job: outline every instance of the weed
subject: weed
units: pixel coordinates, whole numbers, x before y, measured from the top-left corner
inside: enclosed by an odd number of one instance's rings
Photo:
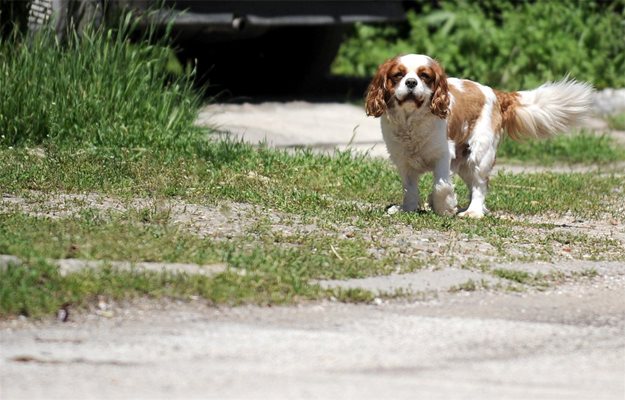
[[[625,131],[625,113],[621,113],[619,114],[609,115],[607,118],[609,128],[614,130]]]
[[[375,295],[370,291],[364,289],[358,288],[350,288],[346,289],[342,288],[336,288],[328,291],[330,295],[338,301],[350,303],[350,302],[359,303],[370,303],[375,299]]]
[[[448,290],[451,292],[468,291],[475,291],[479,289],[480,284],[477,282],[471,279],[470,279],[465,282],[452,287]]]
[[[496,269],[492,271],[492,274],[500,278],[510,280],[522,284],[526,284],[532,281],[533,277],[528,273],[524,271],[513,270],[507,269]]]

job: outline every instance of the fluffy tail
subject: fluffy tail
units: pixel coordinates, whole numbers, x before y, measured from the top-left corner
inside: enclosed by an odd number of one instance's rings
[[[504,129],[512,139],[535,138],[546,138],[575,126],[579,121],[589,114],[591,109],[593,88],[590,84],[578,82],[567,77],[556,83],[546,83],[533,90],[512,93],[496,92],[497,97],[502,113],[502,124]]]

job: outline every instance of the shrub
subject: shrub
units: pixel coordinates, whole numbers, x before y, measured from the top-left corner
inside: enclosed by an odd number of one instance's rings
[[[409,28],[405,34],[395,27],[357,26],[355,33],[344,43],[334,64],[334,72],[369,77],[383,60],[401,53],[423,53],[433,56],[443,64],[449,75],[471,79],[499,88],[513,90],[533,87],[545,81],[558,79],[568,74],[578,79],[592,82],[596,87],[625,86],[625,16],[622,5],[617,1],[605,7],[594,2],[560,1],[505,3],[476,3],[458,0],[442,3],[440,8],[423,7],[420,13],[412,12],[408,15]]]

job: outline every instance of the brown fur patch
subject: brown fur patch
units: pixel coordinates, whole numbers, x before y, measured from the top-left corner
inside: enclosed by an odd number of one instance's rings
[[[393,58],[380,65],[376,74],[372,80],[368,88],[365,103],[366,114],[370,116],[379,117],[386,111],[388,105],[394,94],[396,85],[403,77],[406,73],[406,69],[404,65],[400,64],[397,58]]]
[[[450,96],[445,72],[438,62],[434,61],[430,65],[418,67],[417,74],[419,77],[433,92],[430,102],[430,109],[432,113],[442,119],[446,119],[449,114]]]
[[[498,126],[495,123],[495,118],[493,118],[493,129],[497,132],[505,131],[512,139],[519,140],[519,134],[521,131],[521,127],[517,119],[515,110],[520,104],[519,99],[520,95],[515,92],[505,92],[497,90],[494,90],[497,100],[498,107],[494,107],[493,114],[499,113]]]
[[[454,102],[448,120],[448,137],[455,142],[457,146],[466,143],[481,113],[485,103],[485,96],[475,83],[467,80],[463,80],[462,90],[452,85],[449,85],[449,90],[454,97]]]

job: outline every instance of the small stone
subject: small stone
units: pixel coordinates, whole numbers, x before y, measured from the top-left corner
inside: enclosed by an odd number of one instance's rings
[[[386,213],[389,215],[393,215],[399,212],[400,211],[400,207],[396,205],[392,205],[388,207],[387,206]]]
[[[115,314],[111,311],[99,311],[95,313],[101,317],[108,318],[112,318],[114,315]]]
[[[57,311],[57,320],[61,322],[67,322],[69,318],[69,311],[65,306]]]

